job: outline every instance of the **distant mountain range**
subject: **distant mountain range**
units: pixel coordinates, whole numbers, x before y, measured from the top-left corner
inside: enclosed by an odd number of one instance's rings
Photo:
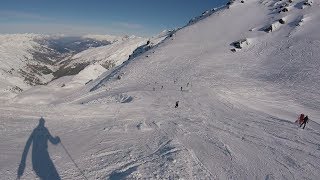
[[[100,64],[106,71],[111,68],[129,59],[129,57],[138,55],[142,51],[149,49],[157,44],[168,35],[169,31],[167,31],[151,39],[133,36],[90,35],[82,36],[49,35],[29,34],[10,34],[0,35],[0,96],[4,98],[12,97],[17,94],[35,85],[44,85],[53,80],[64,76],[75,75],[91,64]]]

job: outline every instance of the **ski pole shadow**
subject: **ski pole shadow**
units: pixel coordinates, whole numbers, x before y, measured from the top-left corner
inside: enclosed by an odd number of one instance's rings
[[[26,159],[31,145],[32,143],[32,166],[34,171],[39,178],[43,180],[59,180],[61,179],[49,155],[48,148],[48,141],[49,141],[53,144],[57,144],[60,142],[60,138],[58,136],[54,137],[50,134],[49,130],[44,126],[45,122],[45,121],[41,116],[38,126],[34,129],[32,133],[28,139],[24,148],[17,174],[17,178],[19,179],[23,174],[25,169],[26,163]]]

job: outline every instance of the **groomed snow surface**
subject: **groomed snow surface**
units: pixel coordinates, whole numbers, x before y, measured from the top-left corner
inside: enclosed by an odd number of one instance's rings
[[[300,0],[286,1],[269,1],[245,0],[244,3],[237,1],[205,18],[179,30],[156,47],[108,72],[102,72],[99,66],[92,65],[85,71],[73,77],[65,77],[56,80],[46,86],[35,87],[0,105],[0,131],[1,135],[0,156],[0,179],[15,179],[20,175],[20,179],[154,179],[259,179],[267,180],[276,179],[320,179],[320,93],[319,53],[320,41],[319,31],[320,23],[319,0],[313,0],[310,6]],[[310,121],[304,130],[294,123],[301,113],[309,115]],[[233,52],[235,42],[247,39],[246,45]],[[92,70],[97,78],[83,85]],[[44,117],[46,130],[39,122],[40,116]],[[270,31],[265,30],[273,24],[277,25]],[[174,108],[176,101],[180,101],[178,108]],[[281,10],[285,7],[290,7],[287,12]],[[275,23],[284,18],[285,23]]]

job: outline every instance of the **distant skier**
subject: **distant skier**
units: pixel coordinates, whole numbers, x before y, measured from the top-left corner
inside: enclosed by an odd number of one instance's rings
[[[309,119],[307,115],[305,118],[304,116],[303,122],[300,126],[301,128],[303,124],[304,125],[303,128],[304,129],[306,125],[307,122],[308,124]]]
[[[180,101],[176,101],[175,108],[178,108],[179,102]]]
[[[187,84],[187,88],[189,85],[189,81]]]
[[[162,84],[161,89],[163,89],[163,85]]]
[[[305,114],[300,114],[300,117],[296,120],[296,124],[297,122],[300,126],[302,124],[305,116],[303,115]]]
[[[183,91],[183,87],[181,87],[181,91]]]

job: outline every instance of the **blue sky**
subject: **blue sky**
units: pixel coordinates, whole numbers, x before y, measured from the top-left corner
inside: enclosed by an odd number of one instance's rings
[[[0,13],[0,33],[31,33],[54,34],[60,33],[72,35],[89,34],[133,34],[143,36],[149,36],[154,35],[165,29],[170,29],[183,26],[193,17],[200,15],[203,11],[226,4],[227,0],[1,0]]]

